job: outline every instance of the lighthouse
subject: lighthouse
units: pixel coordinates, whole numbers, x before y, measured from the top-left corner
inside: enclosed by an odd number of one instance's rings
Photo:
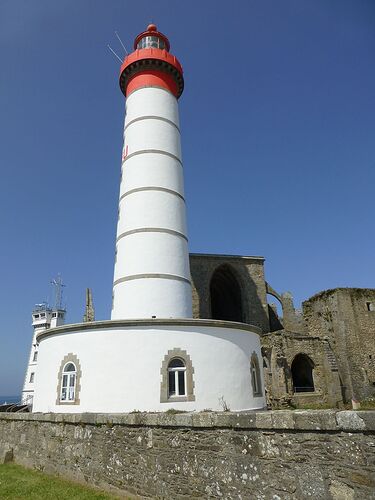
[[[145,31],[137,36],[134,43],[134,52],[127,56],[120,70],[120,88],[126,98],[126,109],[119,203],[113,293],[112,319],[135,318],[188,318],[192,316],[192,301],[183,179],[183,166],[181,154],[178,100],[182,93],[184,84],[182,67],[177,58],[171,54],[169,41],[165,35],[158,31],[154,24],[150,24]]]
[[[171,52],[168,39],[152,24],[136,37],[133,52],[126,57],[120,69],[120,88],[125,97],[126,104],[113,285],[113,302],[110,320],[92,321],[49,328],[37,333],[36,340],[39,346],[38,365],[33,408],[35,412],[79,413],[83,412],[114,413],[137,411],[165,411],[171,409],[193,411],[230,409],[236,411],[264,408],[265,402],[259,327],[248,324],[207,318],[192,318],[192,290],[190,273],[178,105],[184,86],[182,66]]]

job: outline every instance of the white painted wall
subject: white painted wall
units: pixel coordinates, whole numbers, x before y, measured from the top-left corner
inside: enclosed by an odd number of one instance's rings
[[[150,153],[147,153],[147,163],[143,155],[136,155],[124,163],[123,168],[123,181],[121,184],[120,198],[126,192],[139,188],[150,186],[158,186],[175,191],[184,196],[183,175],[183,168],[181,164],[169,156]]]
[[[189,317],[191,309],[185,300],[186,294],[191,292],[191,288],[190,284],[174,280],[152,278],[154,279],[146,278],[126,282],[118,284],[114,290],[113,297],[114,311],[118,310],[118,303],[120,302],[122,313],[127,318],[135,319],[142,318],[173,318],[175,310],[178,310],[180,317]]]
[[[74,333],[61,333],[45,339],[40,342],[39,364],[33,411],[38,412],[127,412],[135,410],[144,411],[164,411],[173,408],[191,411],[207,409],[222,410],[219,400],[222,396],[232,411],[236,411],[261,408],[265,406],[265,397],[253,397],[252,392],[250,369],[250,356],[255,351],[262,366],[259,336],[255,333],[229,328],[201,326],[197,321],[197,325],[179,326],[171,324],[150,326],[105,328],[99,330],[79,331],[79,326]],[[194,368],[195,402],[186,402],[160,403],[160,371],[164,357],[169,349],[178,348],[188,351]],[[69,352],[78,356],[82,371],[80,405],[56,405],[58,374],[62,360]]]
[[[127,158],[122,167],[117,235],[116,258],[114,276],[112,319],[163,317],[167,318],[192,317],[192,302],[190,277],[185,208],[177,99],[166,90],[155,88],[143,88],[132,93],[127,99],[123,151]]]
[[[35,385],[37,366],[38,360],[34,361],[34,353],[38,351],[38,347],[36,343],[36,334],[45,329],[43,328],[34,330],[32,340],[29,356],[28,363],[26,369],[21,399],[22,404],[32,404],[33,400]],[[34,373],[34,381],[30,383],[30,378],[32,373]]]
[[[117,236],[126,231],[142,228],[158,228],[172,230],[179,232],[186,236],[185,204],[183,200],[174,194],[162,191],[146,190],[130,194],[121,200],[120,205],[120,218],[118,222]]]
[[[26,369],[21,398],[22,404],[32,404],[34,395],[35,383],[37,376],[38,356],[39,358],[38,345],[36,339],[37,334],[45,330],[50,327],[52,318],[52,312],[47,306],[33,311],[32,316],[33,333],[28,362]],[[37,358],[34,362],[35,353],[37,353]],[[31,380],[31,375],[34,374],[33,382]]]
[[[190,279],[190,272],[188,264],[184,258],[187,248],[187,241],[180,237],[173,234],[151,233],[142,233],[133,234],[119,240],[117,245],[118,253],[126,253],[127,260],[119,260],[116,270],[115,279],[125,276],[143,273],[170,273]]]
[[[39,353],[39,346],[37,343],[36,337],[40,332],[44,331],[48,328],[63,325],[65,321],[65,310],[56,311],[50,309],[46,306],[45,308],[33,311],[32,316],[33,334],[29,357],[28,364],[26,370],[23,388],[21,398],[21,402],[24,404],[32,404],[34,395],[35,385],[37,377]],[[30,381],[32,372],[34,375],[34,380]],[[37,359],[34,360],[35,356],[37,352]],[[41,315],[45,315],[42,318]]]

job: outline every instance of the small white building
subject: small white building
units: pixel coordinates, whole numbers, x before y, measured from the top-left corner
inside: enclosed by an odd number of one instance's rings
[[[209,409],[242,411],[265,408],[259,330],[256,326],[228,321],[192,319],[192,297],[181,149],[178,104],[184,85],[182,68],[177,58],[169,52],[169,40],[153,25],[149,25],[146,31],[136,37],[133,52],[126,57],[120,72],[120,87],[126,98],[126,110],[117,232],[111,320],[60,326],[37,332],[35,341],[39,344],[38,371],[35,383],[33,412],[97,412],[164,411],[172,408],[189,411]]]
[[[32,317],[33,335],[28,364],[26,370],[24,382],[21,399],[22,404],[32,405],[33,401],[35,384],[37,373],[39,349],[39,345],[37,341],[37,335],[42,332],[50,328],[54,328],[64,324],[66,311],[62,308],[50,308],[46,303],[42,303],[36,305],[32,313]]]

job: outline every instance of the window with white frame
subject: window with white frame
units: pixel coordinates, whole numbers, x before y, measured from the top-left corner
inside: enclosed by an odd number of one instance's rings
[[[36,362],[38,357],[38,351],[35,351],[33,355],[33,362]]]
[[[186,396],[186,368],[185,364],[183,360],[179,358],[175,358],[170,361],[168,368],[168,397]]]
[[[35,375],[33,371],[30,375],[29,383],[34,383],[34,377]]]
[[[163,360],[160,372],[161,376],[160,395],[160,402],[163,403],[195,401],[194,388],[194,369],[190,356],[187,351],[177,347],[169,350],[168,351]]]
[[[77,373],[76,367],[73,363],[69,362],[64,366],[62,374],[61,387],[60,401],[74,402],[75,398],[76,377]]]
[[[80,397],[82,373],[81,364],[76,354],[70,352],[64,356],[61,362],[57,377],[56,405],[80,405]]]

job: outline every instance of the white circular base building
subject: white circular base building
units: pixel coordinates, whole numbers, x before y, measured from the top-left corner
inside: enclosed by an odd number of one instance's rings
[[[172,319],[168,320],[155,319],[151,320],[125,320],[97,322],[63,326],[45,331],[38,335],[39,353],[38,375],[33,408],[33,412],[49,412],[72,413],[91,412],[110,413],[140,411],[165,411],[171,408],[188,411],[217,410],[245,411],[265,407],[262,372],[260,365],[261,356],[258,329],[249,325],[213,320]]]

